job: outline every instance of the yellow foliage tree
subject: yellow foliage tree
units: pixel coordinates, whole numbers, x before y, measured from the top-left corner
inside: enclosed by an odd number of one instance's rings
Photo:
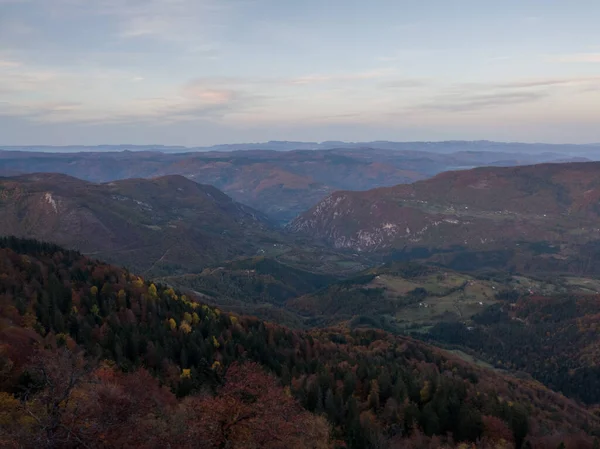
[[[143,278],[137,277],[133,281],[132,283],[134,287],[139,288],[141,288],[144,284]]]
[[[22,406],[19,400],[9,393],[0,392],[0,427],[7,429],[11,426],[23,425],[25,416],[22,412]]]
[[[192,377],[191,376],[191,369],[183,369],[181,374],[181,378],[183,379]]]
[[[196,325],[198,324],[200,320],[199,316],[195,311],[192,316],[192,322],[195,326]]]
[[[177,300],[179,299],[177,295],[173,289],[171,288],[170,288],[165,291],[165,292],[171,299],[176,301]]]
[[[221,347],[220,346],[220,344],[214,335],[212,338],[214,347],[217,348]]]
[[[121,289],[119,291],[117,296],[119,305],[121,306],[125,306],[126,304],[126,294],[125,290]]]
[[[183,321],[180,326],[180,330],[186,334],[189,334],[192,330],[192,329],[189,323],[185,321]]]
[[[422,403],[425,403],[429,401],[431,396],[431,388],[430,383],[429,381],[425,381],[425,383],[423,387],[420,391],[420,398]]]
[[[458,447],[458,449],[475,449],[475,445],[470,443],[461,443]]]
[[[183,318],[186,323],[191,324],[192,322],[192,316],[189,312],[185,312]]]
[[[35,315],[31,313],[28,312],[23,315],[22,320],[22,326],[28,328],[33,329],[36,323],[37,323],[37,319]],[[77,313],[77,309],[74,305],[73,308],[74,313]]]
[[[171,329],[171,330],[175,330],[177,328],[177,324],[175,320],[172,318],[170,318],[168,322]]]

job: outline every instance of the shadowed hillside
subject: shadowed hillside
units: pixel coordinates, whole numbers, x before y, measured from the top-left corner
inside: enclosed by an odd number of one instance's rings
[[[145,442],[146,447],[163,447],[167,442],[182,447],[263,447],[267,448],[300,447],[398,448],[453,447],[460,442],[477,442],[477,447],[547,447],[544,442],[579,440],[577,448],[590,448],[600,419],[580,406],[530,380],[516,378],[474,366],[446,352],[405,337],[394,337],[382,331],[329,329],[308,332],[292,330],[252,318],[226,314],[188,298],[172,289],[142,281],[138,276],[51,245],[11,238],[0,240],[0,348],[1,386],[0,417],[8,424],[0,429],[0,442],[8,447],[38,447],[42,440],[47,447],[117,447]],[[298,408],[296,404],[329,420],[330,435],[321,418]],[[278,376],[278,381],[260,369],[256,363]],[[274,427],[279,431],[277,439],[268,431]]]
[[[182,176],[169,176],[153,179],[131,179],[103,184],[94,184],[60,174],[34,174],[11,178],[0,178],[0,234],[42,239],[54,242],[146,272],[158,273],[199,269],[208,264],[242,255],[254,255],[263,247],[272,246],[279,238],[266,218],[260,213],[246,206],[237,203],[214,187],[195,183]]]

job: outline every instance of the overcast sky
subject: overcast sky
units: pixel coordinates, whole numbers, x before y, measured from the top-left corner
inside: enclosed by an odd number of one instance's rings
[[[478,139],[559,142],[600,142],[600,0],[179,0],[0,0],[0,145],[126,143],[200,145],[271,140],[346,141]]]

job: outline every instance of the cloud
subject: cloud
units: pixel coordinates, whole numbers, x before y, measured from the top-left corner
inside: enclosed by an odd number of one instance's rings
[[[273,90],[274,89],[291,89],[304,86],[308,87],[329,84],[337,84],[342,83],[349,84],[356,82],[375,80],[384,80],[389,79],[389,87],[400,87],[403,82],[406,87],[424,84],[426,80],[410,79],[401,79],[393,78],[396,74],[395,70],[387,69],[375,69],[370,71],[358,72],[336,73],[310,74],[291,77],[234,77],[230,76],[218,77],[204,77],[193,80],[188,84],[189,87],[198,86],[220,86],[223,88],[241,88],[258,90],[263,89]]]
[[[187,100],[182,98],[147,98],[119,104],[115,106],[101,107],[68,102],[51,104],[37,103],[18,104],[6,102],[0,103],[0,116],[19,117],[38,123],[93,124],[93,125],[114,124],[151,123],[156,125],[200,119],[216,119],[221,117],[231,109],[233,105],[228,103],[205,103]]]
[[[267,98],[248,91],[209,84],[205,80],[188,83],[174,89],[165,87],[159,92],[161,96],[143,96],[151,90],[141,85],[142,96],[126,95],[122,96],[116,95],[86,98],[85,86],[94,85],[96,90],[126,89],[127,83],[144,78],[119,75],[114,77],[99,73],[94,79],[78,79],[73,73],[58,73],[47,79],[39,80],[34,76],[35,72],[28,68],[26,76],[33,78],[33,82],[21,79],[19,87],[23,89],[26,95],[13,95],[11,100],[0,103],[0,115],[24,118],[30,121],[40,123],[105,124],[148,123],[162,124],[201,119],[210,120],[219,120],[228,115],[251,110]],[[82,101],[38,101],[30,99],[40,97],[28,93],[49,89],[59,98],[78,98]],[[6,78],[0,72],[0,84]],[[14,73],[14,81],[23,75]],[[78,89],[71,90],[79,84]]]
[[[17,61],[11,61],[7,64],[0,64],[0,92],[6,95],[17,96],[33,95],[39,97],[45,97],[61,95],[73,97],[83,94],[90,94],[99,89],[109,89],[111,85],[120,83],[129,82],[138,78],[134,75],[117,69],[99,69],[91,67],[84,69],[74,69],[31,65]]]
[[[429,81],[422,79],[412,79],[408,78],[406,79],[397,79],[384,82],[380,84],[380,87],[387,89],[403,89],[421,87],[427,86],[429,83]]]
[[[554,93],[556,86],[581,87],[598,82],[600,77],[544,78],[517,80],[505,83],[451,84],[440,79],[403,78],[398,70],[377,66],[363,70],[297,74],[297,76],[210,76],[193,79],[189,81],[168,79],[137,66],[130,71],[89,66],[38,66],[11,59],[7,55],[0,55],[0,101],[4,101],[0,114],[20,118],[35,123],[92,124],[123,124],[142,123],[160,125],[199,120],[229,126],[264,126],[299,122],[316,124],[333,123],[379,123],[397,111],[425,119],[426,115],[452,117],[450,113],[489,110],[484,114],[490,118],[498,107],[534,103]],[[430,114],[437,110],[442,114]]]
[[[5,60],[0,60],[0,69],[7,68],[16,68],[21,66],[21,63],[15,61]]]
[[[542,92],[496,92],[492,93],[485,93],[468,95],[456,94],[445,95],[437,97],[431,102],[419,105],[416,109],[433,110],[455,112],[466,112],[475,111],[502,106],[535,102],[547,96],[547,94]]]
[[[593,76],[589,77],[559,78],[543,78],[524,80],[518,80],[506,83],[497,84],[495,87],[512,89],[517,88],[535,88],[542,87],[565,86],[580,86],[600,82],[600,76]]]
[[[82,6],[83,10],[90,14],[102,15],[112,17],[116,22],[119,30],[118,36],[125,39],[138,38],[150,38],[176,42],[196,49],[209,46],[212,52],[217,45],[215,37],[219,26],[226,22],[235,5],[242,2],[226,2],[215,0],[103,0],[99,2],[88,2],[94,6]]]
[[[205,104],[226,104],[232,102],[241,95],[237,92],[230,89],[217,89],[206,87],[199,85],[192,85],[184,88],[184,92],[187,98],[198,101]]]
[[[99,70],[93,67],[55,69],[12,62],[0,68],[0,86],[4,87],[0,95],[0,101],[5,100],[2,115],[12,115],[36,122],[69,123],[126,123],[143,121],[159,123],[199,119],[223,120],[234,116],[260,114],[267,120],[279,117],[292,103],[297,105],[302,116],[314,110],[314,103],[324,100],[317,95],[305,96],[307,87],[335,83],[355,83],[364,80],[384,80],[393,72],[383,69],[369,71],[285,77],[202,77],[179,85],[152,78],[148,79],[135,73],[117,70]],[[332,92],[330,105],[320,112],[335,116],[340,93]]]
[[[152,35],[169,35],[171,23],[163,18],[157,17],[132,17],[120,34],[121,37],[132,37],[130,38]]]
[[[65,103],[54,103],[42,105],[42,108],[54,112],[68,112],[81,110],[82,106],[82,103],[67,102]]]
[[[398,62],[400,61],[405,62],[409,60],[417,60],[425,58],[432,58],[436,55],[440,53],[440,51],[429,49],[425,50],[421,49],[403,49],[392,54],[380,56],[374,59],[378,60],[377,61],[389,63],[390,62]]]
[[[304,85],[328,83],[333,83],[353,81],[368,80],[378,79],[386,77],[393,73],[393,71],[388,69],[381,69],[379,70],[374,70],[365,72],[338,74],[316,74],[303,76],[289,79],[287,83],[294,85]]]
[[[506,56],[496,56],[487,58],[487,61],[490,62],[504,61],[512,59],[512,57],[510,56]]]
[[[577,53],[573,54],[561,55],[550,57],[549,60],[550,62],[561,63],[600,63],[600,53]]]
[[[82,106],[80,103],[68,102],[45,103],[41,102],[29,104],[18,104],[7,102],[0,102],[0,116],[20,117],[33,119],[59,115],[69,113],[76,112],[80,110]]]
[[[19,63],[11,62],[10,64],[0,65],[0,92],[13,94],[38,91],[45,86],[48,87],[61,76],[56,71],[49,69],[34,69],[23,67]]]
[[[115,37],[125,40],[140,39],[154,39],[179,44],[182,48],[191,47],[196,51],[203,46],[210,46],[213,52],[217,46],[219,28],[227,22],[237,6],[247,3],[242,0],[230,0],[226,1],[214,0],[21,0],[0,0],[2,2],[31,3],[31,7],[41,11],[57,22],[91,21],[102,26]],[[12,26],[15,21],[12,17],[5,25]],[[21,34],[27,30],[23,29]]]
[[[464,83],[453,86],[457,90],[467,92],[475,90],[506,89],[518,89],[533,90],[546,88],[563,87],[567,88],[572,87],[584,87],[588,85],[596,84],[600,82],[600,76],[582,76],[580,77],[558,77],[538,78],[516,79],[510,81],[498,83]]]

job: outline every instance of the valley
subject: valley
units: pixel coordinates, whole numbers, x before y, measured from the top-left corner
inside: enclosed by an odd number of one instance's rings
[[[206,184],[198,184],[189,173],[91,182],[60,173],[33,173],[0,178],[0,243],[0,365],[2,393],[13,397],[40,362],[47,364],[66,347],[90,367],[73,396],[104,394],[104,375],[126,388],[130,373],[142,377],[149,391],[162,384],[165,417],[152,425],[171,428],[182,413],[196,416],[195,435],[213,448],[246,434],[248,429],[235,423],[237,433],[217,438],[205,430],[232,416],[232,405],[256,410],[239,398],[261,385],[272,385],[256,397],[262,411],[252,423],[254,439],[285,414],[313,428],[312,438],[328,447],[421,447],[468,442],[485,447],[547,447],[548,441],[580,441],[578,448],[589,449],[600,436],[600,382],[597,323],[600,312],[600,227],[600,162],[570,162],[448,171],[410,183],[361,191],[345,190],[329,194],[284,227],[270,214],[255,209]],[[194,406],[213,407],[223,399],[230,401],[212,414],[193,415]],[[89,425],[98,427],[96,410],[81,416]],[[69,408],[46,419],[74,419]],[[29,413],[35,405],[26,400],[14,413]],[[70,427],[84,442],[99,437]],[[155,438],[171,438],[186,447],[178,435],[163,431]],[[236,371],[259,383],[237,384]],[[130,442],[135,435],[113,433],[111,439]],[[251,178],[235,178],[241,187],[253,185]],[[290,436],[304,448],[300,435],[289,427]],[[15,427],[8,438],[27,440]],[[35,436],[38,428],[30,422],[27,433]],[[274,173],[265,164],[257,173]],[[306,201],[301,188],[293,196]],[[295,160],[299,155],[293,151],[284,153]],[[51,155],[51,165],[64,156]],[[352,179],[353,173],[341,171],[344,178]],[[41,155],[33,152],[34,167]],[[64,438],[57,428],[53,437]],[[76,153],[75,158],[95,157]]]
[[[485,142],[395,143],[377,142],[351,145],[340,142],[322,145],[293,143],[284,147],[290,151],[275,151],[283,146],[263,144],[232,146],[230,151],[223,147],[209,148],[199,152],[195,149],[178,148],[175,153],[163,148],[125,146],[126,151],[115,151],[118,147],[91,147],[57,148],[55,153],[51,148],[30,148],[8,147],[0,151],[0,176],[44,172],[62,173],[91,182],[106,182],[130,178],[150,178],[168,175],[182,175],[199,183],[213,185],[237,201],[260,211],[278,224],[285,224],[320,201],[326,196],[337,190],[364,190],[412,182],[430,177],[454,167],[470,167],[484,165],[512,166],[545,162],[587,160],[580,154],[589,154],[586,146],[523,146]]]
[[[600,1],[441,1],[69,0],[0,0],[0,449],[600,449]]]
[[[415,448],[457,442],[540,447],[556,441],[575,441],[591,445],[600,428],[600,418],[582,406],[532,380],[489,369],[412,338],[370,329],[350,329],[343,327],[297,331],[253,318],[223,312],[165,286],[148,282],[134,274],[50,244],[9,238],[0,240],[0,317],[1,417],[11,416],[0,432],[0,442],[32,446],[43,440],[59,446],[71,438],[92,446],[102,439],[128,445],[176,443],[181,447],[259,444],[274,441],[269,429],[274,426],[298,447],[327,447],[331,440],[353,447],[371,447],[382,444]],[[117,426],[103,418],[121,412],[124,426]],[[20,402],[12,397],[18,391],[26,391]],[[301,431],[291,423],[301,423]]]

